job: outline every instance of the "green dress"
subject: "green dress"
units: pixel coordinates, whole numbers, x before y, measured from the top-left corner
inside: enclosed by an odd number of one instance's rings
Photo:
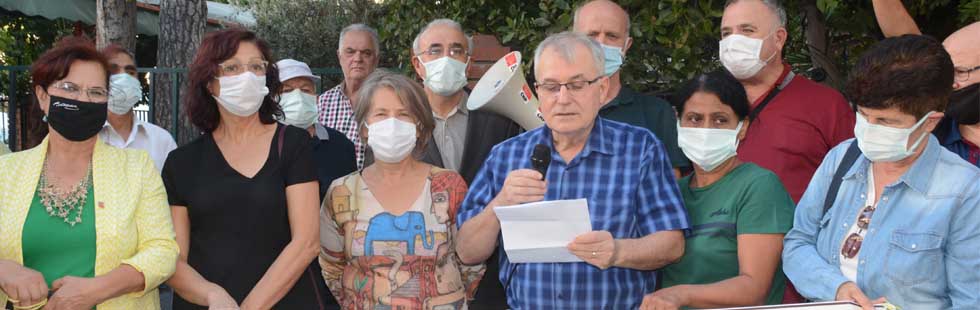
[[[711,284],[739,275],[737,237],[741,234],[784,234],[791,229],[794,212],[794,203],[775,174],[752,163],[743,163],[709,186],[698,188],[690,188],[691,175],[678,181],[692,228],[686,239],[684,256],[677,262],[662,269],[662,286],[667,287],[684,284]],[[778,266],[765,304],[777,304],[781,302],[785,285],[785,277]]]
[[[91,278],[95,276],[96,242],[95,216],[94,205],[94,191],[90,181],[88,188],[88,193],[84,203],[81,222],[71,226],[62,218],[49,215],[40,200],[39,189],[35,192],[23,229],[22,244],[24,266],[39,272],[43,275],[46,282],[50,288],[54,281],[66,276],[84,277]],[[68,215],[70,219],[75,216],[75,211]]]

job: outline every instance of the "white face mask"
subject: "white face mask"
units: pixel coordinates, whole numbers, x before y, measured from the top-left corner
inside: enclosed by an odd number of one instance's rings
[[[895,128],[881,125],[871,124],[859,113],[857,113],[854,133],[859,148],[867,159],[873,162],[892,162],[904,159],[912,155],[929,133],[923,133],[909,148],[907,145],[911,134],[922,125],[933,112],[929,112],[920,120],[916,124],[909,128]]]
[[[297,88],[292,91],[281,95],[279,103],[284,114],[284,118],[279,121],[283,123],[305,129],[313,125],[318,115],[317,102],[317,97],[303,92]]]
[[[740,121],[736,129],[725,129],[703,128],[681,127],[678,121],[678,145],[686,156],[705,171],[709,172],[713,170],[728,159],[737,154],[738,140],[738,135],[742,127],[743,123]]]
[[[757,39],[738,34],[733,34],[720,41],[719,46],[719,58],[726,69],[732,73],[734,77],[741,80],[755,76],[775,55],[775,51],[765,60],[761,60],[761,53],[764,41],[771,36],[774,32],[762,39]]]
[[[110,93],[108,101],[108,109],[112,114],[121,115],[128,113],[132,108],[142,98],[142,90],[141,85],[138,79],[128,74],[122,73],[110,76]]]
[[[417,58],[425,66],[426,76],[424,80],[424,85],[435,93],[441,96],[449,96],[454,94],[460,90],[467,83],[466,72],[467,63],[461,62],[448,56],[446,56],[426,63],[422,61],[421,57]]]
[[[232,76],[225,76],[218,78],[220,87],[220,96],[215,96],[216,101],[232,114],[243,117],[250,116],[259,110],[265,96],[270,92],[266,84],[266,76],[257,76],[248,70],[246,72]]]
[[[400,162],[406,158],[413,150],[417,140],[415,124],[393,118],[389,118],[384,120],[376,122],[367,126],[368,132],[367,142],[377,160],[389,163],[395,163]]]

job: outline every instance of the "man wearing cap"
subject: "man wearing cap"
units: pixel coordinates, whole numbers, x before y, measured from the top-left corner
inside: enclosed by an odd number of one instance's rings
[[[664,145],[676,176],[680,175],[680,170],[690,168],[690,163],[677,145],[677,122],[673,108],[666,102],[657,97],[641,94],[622,84],[620,70],[627,52],[633,42],[629,34],[630,28],[630,21],[628,13],[616,3],[606,0],[593,0],[585,3],[574,12],[573,31],[586,35],[600,43],[605,58],[604,75],[609,77],[609,91],[598,115],[608,119],[622,122],[650,130]]]
[[[306,129],[312,137],[314,160],[317,164],[318,175],[320,186],[320,194],[321,200],[332,181],[356,170],[355,153],[355,145],[340,132],[316,123],[317,115],[317,100],[314,81],[319,80],[318,76],[313,75],[307,64],[293,59],[283,59],[276,63],[282,85],[279,102],[284,116],[278,120],[282,123]]]
[[[282,85],[279,101],[283,114],[278,122],[305,129],[310,133],[313,150],[313,154],[317,167],[319,185],[319,196],[322,200],[331,182],[356,170],[355,153],[355,145],[340,132],[317,123],[317,98],[315,94],[315,81],[321,79],[313,74],[307,64],[293,59],[283,59],[276,63]],[[323,281],[317,281],[315,285],[318,291],[324,298],[325,304],[331,308],[340,308],[336,301]],[[318,275],[322,273],[319,264],[315,259],[307,268],[310,273]]]
[[[344,76],[343,82],[319,96],[318,105],[318,122],[325,127],[336,129],[344,134],[355,146],[356,165],[358,169],[364,166],[364,153],[365,147],[358,135],[358,126],[354,118],[354,108],[352,104],[356,101],[357,93],[363,83],[376,68],[379,60],[379,41],[377,31],[373,28],[363,24],[353,24],[344,28],[340,33],[337,54]],[[327,186],[331,182],[326,182]]]

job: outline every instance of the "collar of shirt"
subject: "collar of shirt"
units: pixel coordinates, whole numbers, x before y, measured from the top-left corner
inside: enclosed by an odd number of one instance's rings
[[[781,84],[783,83],[787,76],[791,71],[791,66],[784,62],[783,65],[784,66],[783,71],[766,93],[763,94],[752,103],[751,108],[753,109],[757,106],[773,91]]]
[[[946,130],[948,131],[945,137],[941,143],[946,146],[952,145],[958,142],[968,142],[963,140],[956,120],[950,119],[949,118]]]
[[[600,110],[604,110],[612,108],[616,106],[623,105],[628,105],[634,103],[638,93],[628,87],[624,85],[620,89],[620,91],[615,98],[603,106]]]
[[[329,133],[326,129],[325,127],[318,123],[314,123],[316,137],[320,140],[325,140],[323,141],[329,140]]]
[[[937,138],[930,134],[928,137],[927,144],[921,154],[907,171],[899,178],[899,182],[905,184],[910,188],[922,194],[927,194],[929,183],[932,179],[933,172],[937,169],[937,165],[942,147]],[[860,176],[862,172],[867,171],[870,167],[871,162],[863,154],[858,158],[858,162],[845,174],[844,179],[856,178]]]
[[[463,91],[458,104],[449,112],[445,118],[439,117],[434,110],[432,113],[434,117],[439,120],[444,120],[448,119],[452,117],[458,113],[463,116],[468,116],[469,111],[466,106],[468,99],[468,94],[464,91]]]
[[[143,121],[133,116],[133,124],[132,128],[128,137],[121,137],[117,131],[111,125],[107,120],[104,125],[102,130],[105,131],[107,130],[116,136],[123,140],[124,146],[128,145],[134,141],[136,135],[140,132],[146,134]]]
[[[585,146],[582,150],[575,158],[587,158],[591,153],[595,152],[607,155],[614,155],[613,139],[609,137],[610,133],[604,129],[605,120],[601,117],[596,117]],[[562,160],[555,147],[551,129],[545,124],[539,132],[536,144],[545,144],[551,146],[552,160]],[[566,163],[571,165],[572,163]]]

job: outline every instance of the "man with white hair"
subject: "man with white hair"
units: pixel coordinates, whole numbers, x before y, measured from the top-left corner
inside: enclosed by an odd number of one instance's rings
[[[352,24],[342,29],[339,39],[337,54],[344,76],[343,82],[319,96],[318,103],[318,122],[325,127],[332,128],[341,132],[355,145],[355,155],[358,169],[363,168],[365,147],[358,135],[358,126],[354,120],[354,109],[351,103],[356,102],[357,93],[363,83],[378,65],[380,49],[378,35],[376,30],[364,24]]]
[[[494,113],[482,111],[469,111],[466,107],[468,95],[464,88],[467,83],[466,71],[469,67],[472,44],[471,38],[466,36],[460,24],[450,19],[437,19],[425,26],[413,40],[413,57],[411,62],[418,77],[423,80],[423,85],[435,122],[432,138],[434,143],[428,143],[422,160],[433,165],[457,171],[467,183],[471,183],[493,147],[499,143],[521,133],[520,126],[504,117]],[[499,271],[496,264],[497,256],[495,252],[489,259],[488,267],[477,291],[473,305],[475,309],[498,309],[505,306],[503,288],[495,279]]]
[[[980,116],[980,22],[974,22],[949,35],[943,42],[943,46],[950,55],[954,66],[954,75],[953,92],[946,108],[944,119],[933,132],[944,147],[976,166],[980,167]],[[886,37],[893,37],[908,34],[922,34],[900,0],[874,0],[872,2],[878,24]]]
[[[459,212],[457,222],[460,227],[456,244],[458,256],[466,264],[483,262],[499,246],[500,224],[494,213],[496,207],[546,200],[587,199],[594,231],[578,236],[567,246],[568,250],[584,261],[575,263],[511,263],[504,251],[500,251],[500,280],[506,288],[508,306],[513,309],[637,309],[645,293],[651,293],[657,284],[654,270],[681,258],[684,247],[683,230],[688,229],[686,213],[663,145],[649,130],[597,117],[609,87],[608,77],[603,74],[604,59],[598,43],[581,34],[564,32],[550,36],[538,45],[534,55],[536,87],[545,125],[502,143],[493,149],[483,168],[472,184]],[[537,143],[551,147],[551,159],[546,175],[531,169],[530,157]]]
[[[574,11],[573,31],[586,35],[600,43],[605,57],[604,74],[609,77],[609,92],[598,114],[603,117],[641,127],[646,128],[655,134],[663,143],[677,175],[680,176],[680,170],[690,167],[690,163],[679,147],[677,141],[677,121],[674,110],[667,102],[656,97],[639,93],[623,85],[621,71],[626,55],[633,42],[630,33],[630,15],[616,3],[608,0],[593,0],[585,3]]]
[[[429,143],[423,157],[423,161],[458,172],[470,184],[493,146],[520,133],[521,129],[517,124],[497,114],[481,111],[469,111],[466,107],[468,95],[464,89],[467,82],[466,72],[470,62],[472,40],[464,32],[460,24],[450,19],[437,19],[426,25],[413,40],[413,56],[411,63],[418,77],[423,81],[424,89],[435,120],[435,126],[432,137],[434,143]]]

